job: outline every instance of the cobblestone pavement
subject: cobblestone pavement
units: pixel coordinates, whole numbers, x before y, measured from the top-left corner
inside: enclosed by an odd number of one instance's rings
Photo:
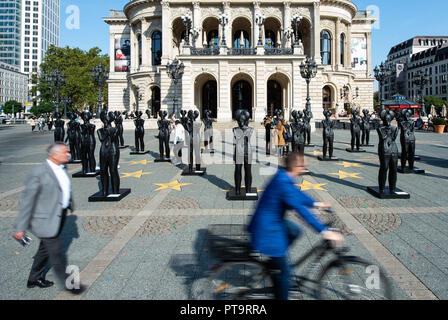
[[[145,145],[151,152],[146,155],[129,155],[129,149],[121,149],[120,164],[121,188],[132,188],[131,194],[118,203],[88,203],[87,198],[99,190],[99,177],[87,179],[71,179],[77,211],[68,218],[63,233],[64,247],[67,251],[69,263],[78,266],[81,271],[81,281],[89,284],[89,290],[78,299],[191,299],[193,284],[207,276],[208,265],[214,261],[204,244],[204,232],[210,224],[245,224],[253,211],[256,202],[226,200],[226,192],[233,184],[232,145],[217,136],[215,142],[216,154],[202,156],[207,171],[205,176],[180,176],[181,166],[152,162],[158,155],[158,143],[155,130],[146,130]],[[368,194],[365,187],[377,185],[378,163],[376,148],[366,148],[366,153],[354,154],[344,151],[350,142],[349,131],[336,130],[335,154],[341,161],[323,163],[317,160],[321,147],[321,130],[311,136],[316,147],[306,149],[308,167],[312,174],[299,178],[297,182],[313,197],[333,204],[337,214],[321,216],[324,221],[334,221],[334,226],[342,229],[351,252],[383,267],[391,278],[395,299],[448,299],[448,199],[445,194],[448,183],[448,136],[429,133],[417,133],[416,154],[422,157],[415,165],[427,171],[424,175],[398,175],[398,187],[411,194],[410,200],[379,200]],[[21,248],[12,238],[12,226],[19,209],[27,172],[46,158],[45,148],[53,139],[52,133],[31,133],[28,126],[2,126],[0,130],[0,234],[4,240],[0,244],[0,299],[71,299],[61,294],[55,287],[44,289],[26,289],[26,279],[39,243],[36,238],[28,248]],[[267,181],[276,169],[276,157],[265,158],[263,139],[258,139],[256,162],[253,166],[253,185],[262,192]],[[291,251],[291,258],[298,257],[319,240],[319,236],[306,226],[302,239]],[[125,142],[132,145],[133,131],[125,131]],[[68,171],[73,173],[80,169],[80,164],[68,164]],[[377,144],[376,132],[371,132],[371,143]],[[296,215],[289,213],[289,218],[301,223]],[[54,279],[51,268],[46,278]],[[229,132],[220,135],[227,138]]]

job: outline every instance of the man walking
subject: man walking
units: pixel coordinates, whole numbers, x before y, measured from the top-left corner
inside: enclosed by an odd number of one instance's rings
[[[58,284],[61,288],[65,288],[67,260],[62,247],[62,240],[60,236],[69,209],[73,212],[73,206],[70,179],[62,166],[69,161],[70,153],[66,145],[61,142],[56,142],[47,148],[48,158],[44,163],[33,169],[29,173],[20,212],[14,226],[14,238],[20,241],[28,228],[41,241],[32,266],[27,285],[28,288],[38,287],[43,288],[51,287],[54,283],[45,279],[43,274],[48,261],[52,264],[56,275]],[[83,288],[68,290],[75,294],[83,292]]]

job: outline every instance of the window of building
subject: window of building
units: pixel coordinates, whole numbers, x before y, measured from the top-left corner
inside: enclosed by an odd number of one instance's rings
[[[345,34],[342,33],[340,37],[340,64],[343,65],[344,65],[345,55],[344,47],[345,41]]]
[[[331,63],[331,38],[330,34],[327,30],[323,30],[321,33],[321,50],[322,64],[325,65],[330,65]]]
[[[152,35],[152,49],[151,47],[152,55],[152,65],[160,65],[161,63],[162,49],[162,41],[161,43],[162,37],[162,33],[159,31],[155,31]]]

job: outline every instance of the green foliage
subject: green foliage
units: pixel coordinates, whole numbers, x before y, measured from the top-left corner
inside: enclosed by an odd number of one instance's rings
[[[447,101],[437,97],[429,96],[425,96],[427,97],[424,97],[425,102],[425,106],[426,112],[430,112],[431,108],[431,105],[434,105],[437,112],[441,112],[443,104],[444,106],[445,104],[448,108],[448,103]]]
[[[52,102],[56,100],[54,89],[41,75],[48,74],[57,70],[66,75],[66,85],[60,88],[59,94],[59,98],[66,97],[70,97],[72,102],[71,109],[78,111],[84,110],[86,106],[90,106],[95,105],[98,98],[98,90],[92,79],[91,72],[92,68],[100,64],[109,69],[109,57],[107,54],[103,55],[98,47],[93,48],[88,51],[84,51],[78,48],[72,48],[68,47],[62,48],[52,46],[46,51],[46,56],[40,66],[42,73],[39,77],[37,88],[40,93],[39,100],[47,102]],[[102,86],[102,93],[103,103],[107,103],[108,98],[107,82]]]
[[[17,101],[13,100],[10,100],[6,102],[2,108],[4,113],[8,114],[9,113],[13,113],[13,106],[14,108],[14,113],[24,111],[24,106],[23,108],[22,104]]]
[[[373,104],[375,108],[379,105],[379,92],[377,91],[375,91],[373,97]]]
[[[36,116],[40,116],[42,114],[48,113],[52,113],[55,111],[55,107],[53,103],[49,102],[42,102],[37,105],[33,106],[30,110],[30,112]]]
[[[433,125],[446,125],[447,123],[447,121],[445,119],[441,118],[434,118],[433,121]]]

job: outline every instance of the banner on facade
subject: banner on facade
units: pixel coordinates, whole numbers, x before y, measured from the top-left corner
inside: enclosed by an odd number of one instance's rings
[[[404,72],[404,64],[398,63],[400,64],[396,64],[396,78],[399,80],[404,80],[402,79],[404,75],[403,70]]]
[[[367,43],[366,38],[352,38],[351,45],[352,67],[353,70],[358,71],[366,71],[367,69]]]
[[[130,57],[131,49],[130,38],[125,36],[120,36],[122,37],[115,38],[115,46],[114,50],[115,58],[115,72],[129,72],[130,68],[131,56]]]

